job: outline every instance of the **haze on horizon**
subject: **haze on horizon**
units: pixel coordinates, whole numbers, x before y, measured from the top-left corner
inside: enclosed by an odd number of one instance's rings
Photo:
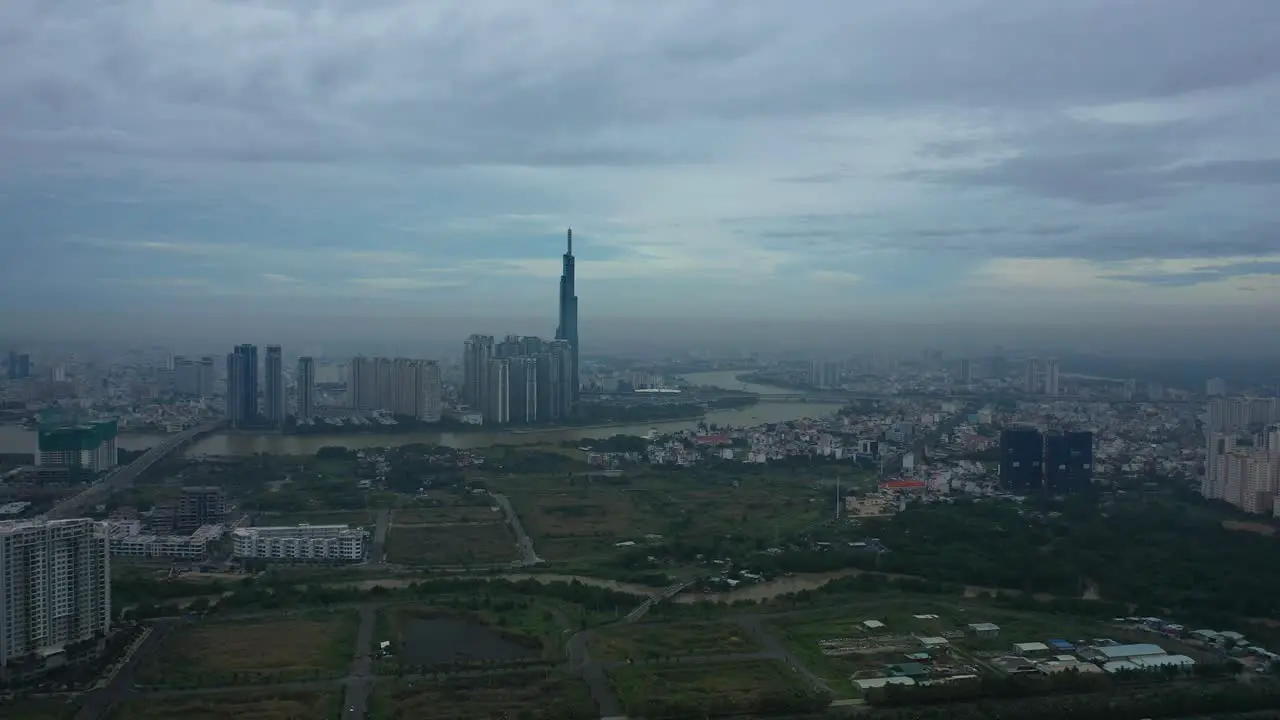
[[[1162,352],[1247,354],[1280,350],[1280,226],[1273,209],[1280,183],[1280,47],[1280,4],[1254,1],[952,0],[743,2],[651,1],[563,0],[554,4],[491,0],[422,3],[409,0],[187,0],[183,2],[7,0],[0,10],[0,241],[0,336],[337,342],[388,334],[459,343],[468,331],[552,335],[564,229],[573,226],[585,352],[609,339],[668,329],[661,342],[749,343],[767,332],[783,344],[911,334],[913,346],[1051,341]]]

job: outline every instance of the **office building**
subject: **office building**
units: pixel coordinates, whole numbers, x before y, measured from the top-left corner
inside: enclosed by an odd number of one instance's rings
[[[1001,451],[1000,470],[1001,481],[1010,492],[1026,492],[1043,489],[1043,440],[1040,431],[1033,427],[1018,427],[1002,430],[1000,444]]]
[[[110,569],[107,524],[85,519],[0,521],[0,678],[13,679],[32,676],[48,668],[96,657],[101,648],[101,640],[110,630]]]
[[[517,357],[510,360],[510,423],[531,424],[539,421],[539,411],[537,387],[537,357]]]
[[[257,424],[259,418],[258,405],[258,383],[259,371],[257,347],[251,344],[238,345],[227,357],[227,387],[226,412],[228,419],[233,427],[251,426]]]
[[[507,359],[493,358],[489,362],[486,390],[488,405],[484,412],[484,422],[501,425],[511,422],[510,404],[511,396],[511,360]]]
[[[1056,358],[1045,359],[1043,372],[1044,392],[1047,396],[1055,397],[1059,396],[1060,392],[1059,381],[1059,364]]]
[[[489,362],[493,358],[494,346],[494,336],[473,334],[464,343],[462,402],[470,409],[484,412],[487,408],[488,394]]]
[[[175,356],[172,360],[172,370],[173,392],[178,395],[190,397],[212,397],[215,379],[215,362],[213,356],[205,356],[198,358]]]
[[[1226,381],[1222,378],[1215,377],[1206,381],[1206,395],[1210,397],[1221,397],[1226,395]]]
[[[580,383],[579,377],[580,369],[579,359],[580,345],[578,322],[578,300],[575,283],[575,261],[572,244],[572,229],[567,232],[567,247],[562,259],[562,274],[560,282],[559,309],[559,321],[555,339],[566,341],[569,345],[571,360],[567,368],[569,385],[566,391],[569,399],[569,407],[566,416],[572,415],[575,410],[579,399]]]
[[[1091,485],[1093,474],[1093,433],[1085,431],[1053,432],[1044,436],[1044,446],[1045,487],[1051,494],[1067,494],[1084,490]]]
[[[268,345],[265,350],[264,369],[264,379],[263,410],[264,420],[269,424],[277,427],[284,424],[286,417],[286,410],[282,348],[277,345]]]
[[[18,353],[11,350],[8,354],[8,361],[7,368],[8,378],[12,380],[28,378],[31,374],[31,369],[30,356],[25,353]]]
[[[277,561],[335,561],[358,562],[364,559],[366,534],[364,530],[343,525],[304,525],[294,526],[274,526],[239,528],[232,532],[234,556],[238,558],[253,558]]]
[[[299,358],[295,374],[296,394],[296,420],[300,422],[313,419],[315,415],[315,389],[316,385],[315,362],[313,358],[305,356]]]
[[[38,447],[37,464],[43,467],[65,467],[80,472],[102,473],[117,465],[117,450],[116,446],[117,420],[105,420],[85,424],[41,427],[38,433]]]
[[[1029,394],[1038,392],[1041,387],[1041,379],[1039,359],[1035,358],[1027,358],[1024,363],[1023,391]]]
[[[422,360],[419,366],[419,377],[418,386],[420,401],[417,406],[419,411],[418,419],[424,422],[439,422],[443,413],[443,408],[440,367],[437,362],[430,360]]]

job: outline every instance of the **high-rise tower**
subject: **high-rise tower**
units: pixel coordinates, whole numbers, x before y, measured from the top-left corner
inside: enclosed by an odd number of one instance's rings
[[[278,345],[267,345],[264,364],[264,377],[263,414],[265,421],[273,426],[279,426],[284,423],[286,414],[282,348]]]
[[[315,411],[315,363],[313,357],[305,356],[298,359],[295,377],[297,404],[296,417],[299,422],[313,419]]]
[[[243,344],[235,347],[233,352],[227,356],[227,380],[226,413],[232,427],[242,427],[256,423],[258,418],[258,374],[257,345]]]
[[[570,386],[567,390],[571,405],[571,411],[576,408],[579,397],[579,363],[578,302],[575,286],[575,262],[572,245],[572,229],[567,232],[567,248],[563,258],[563,266],[560,284],[559,311],[559,323],[555,339],[568,341],[570,347],[571,365]]]

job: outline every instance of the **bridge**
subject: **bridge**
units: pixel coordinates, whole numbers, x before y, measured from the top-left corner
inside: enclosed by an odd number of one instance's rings
[[[655,605],[673,597],[696,583],[698,578],[679,581],[651,597],[629,613],[623,620],[627,623],[633,623],[639,620]]]
[[[82,515],[85,508],[103,501],[111,492],[130,487],[137,478],[174,452],[203,436],[219,429],[225,425],[226,420],[217,420],[188,429],[167,439],[159,445],[149,449],[140,457],[131,463],[116,469],[101,481],[74,496],[65,499],[56,504],[46,515],[51,519],[58,519],[76,517]]]

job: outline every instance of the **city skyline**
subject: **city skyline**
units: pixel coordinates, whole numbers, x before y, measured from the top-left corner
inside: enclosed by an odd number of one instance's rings
[[[333,4],[320,11],[307,2],[96,5],[15,0],[0,7],[0,27],[23,27],[21,42],[0,43],[0,216],[0,301],[29,311],[0,321],[0,332],[72,331],[85,313],[103,313],[102,332],[117,332],[126,315],[160,328],[305,317],[312,331],[387,315],[499,317],[535,302],[559,268],[550,255],[570,217],[592,249],[579,290],[593,300],[582,326],[612,318],[861,318],[888,306],[900,320],[984,317],[1019,323],[1057,311],[1106,323],[1176,322],[1190,310],[1202,318],[1257,312],[1280,303],[1280,266],[1269,199],[1280,179],[1280,132],[1271,120],[1280,102],[1280,52],[1267,34],[1280,18],[1272,3],[1169,0],[1154,14],[1145,5],[1089,0],[1067,3],[966,0],[746,6],[726,20],[717,4],[695,2],[652,8],[610,2],[544,7],[509,2]],[[264,35],[292,38],[276,53],[226,54]]]

